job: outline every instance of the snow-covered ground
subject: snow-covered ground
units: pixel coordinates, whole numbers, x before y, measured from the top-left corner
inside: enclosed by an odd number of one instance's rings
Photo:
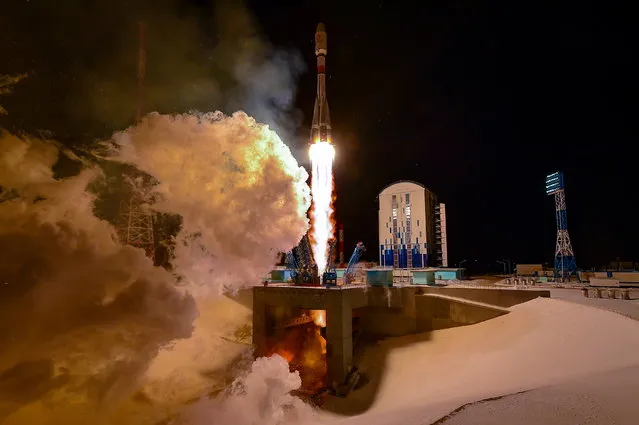
[[[639,416],[639,405],[626,402],[629,394],[636,394],[639,386],[639,322],[611,312],[561,300],[540,298],[512,308],[510,314],[475,325],[438,331],[423,335],[390,339],[369,350],[362,358],[361,369],[372,381],[346,399],[330,399],[327,404],[328,409],[346,416],[332,418],[335,423],[377,425],[420,425],[436,423],[465,424],[501,423],[552,424],[598,423],[635,425]],[[498,396],[506,396],[523,391],[531,391],[520,395],[514,395],[495,401],[470,406],[449,418],[445,417],[464,404]],[[558,422],[544,422],[551,411],[558,412]]]
[[[530,425],[603,424],[608,425],[637,423],[638,410],[635,405],[636,396],[639,392],[639,367],[630,367],[577,379],[553,386],[540,388],[524,393],[511,395],[495,400],[490,400],[467,405],[439,421],[436,425],[465,425],[469,424],[498,425],[507,424]]]

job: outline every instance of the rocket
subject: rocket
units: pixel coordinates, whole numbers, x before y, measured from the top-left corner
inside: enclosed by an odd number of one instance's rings
[[[311,144],[319,142],[331,142],[331,128],[328,104],[326,93],[326,76],[325,72],[326,68],[327,42],[327,34],[323,23],[319,23],[316,30],[315,37],[315,53],[317,60],[317,92],[315,101],[310,140]]]

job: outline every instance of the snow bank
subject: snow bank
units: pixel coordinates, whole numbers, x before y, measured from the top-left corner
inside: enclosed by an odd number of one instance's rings
[[[557,300],[540,298],[512,308],[510,314],[472,326],[436,331],[426,337],[402,337],[383,342],[366,354],[361,370],[373,378],[368,385],[355,393],[347,401],[333,400],[329,407],[344,412],[364,407],[373,398],[372,406],[363,415],[341,419],[340,423],[373,425],[390,424],[429,424],[467,402],[565,382],[574,379],[639,364],[639,322],[605,311]],[[382,376],[376,375],[376,371],[382,371]]]

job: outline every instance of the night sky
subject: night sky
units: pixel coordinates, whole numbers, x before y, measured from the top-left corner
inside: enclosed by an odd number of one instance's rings
[[[565,173],[569,231],[579,267],[599,266],[615,259],[639,260],[637,216],[636,133],[630,129],[636,114],[637,70],[632,40],[637,38],[631,2],[505,2],[458,0],[419,2],[387,1],[251,1],[246,3],[185,0],[130,1],[7,0],[0,10],[0,73],[31,73],[11,94],[0,99],[10,115],[0,118],[0,125],[14,131],[40,132],[44,129],[69,146],[80,147],[132,124],[135,109],[137,21],[142,18],[149,24],[146,109],[168,113],[219,109],[229,113],[240,108],[277,127],[300,161],[308,164],[306,152],[316,84],[313,38],[317,22],[325,22],[328,34],[327,87],[336,150],[337,219],[345,224],[348,253],[359,239],[371,248],[365,257],[377,260],[377,193],[386,185],[401,179],[417,180],[433,190],[447,206],[451,265],[463,259],[490,262],[504,257],[516,262],[552,263],[556,233],[553,200],[544,193],[544,175],[559,170]],[[253,84],[238,80],[230,64],[256,40],[251,51],[285,62],[292,85],[265,82],[268,99],[255,100]]]

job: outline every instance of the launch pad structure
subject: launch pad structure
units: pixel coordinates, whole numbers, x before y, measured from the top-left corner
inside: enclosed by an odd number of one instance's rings
[[[258,357],[268,354],[268,341],[274,337],[283,320],[299,309],[326,311],[326,355],[328,382],[332,387],[342,385],[354,366],[354,354],[358,341],[400,336],[477,323],[509,313],[508,307],[540,297],[550,297],[549,290],[515,290],[507,289],[426,287],[422,285],[412,285],[400,287],[372,287],[364,285],[351,285],[336,287],[305,287],[284,285],[253,287],[253,339],[254,355]]]

